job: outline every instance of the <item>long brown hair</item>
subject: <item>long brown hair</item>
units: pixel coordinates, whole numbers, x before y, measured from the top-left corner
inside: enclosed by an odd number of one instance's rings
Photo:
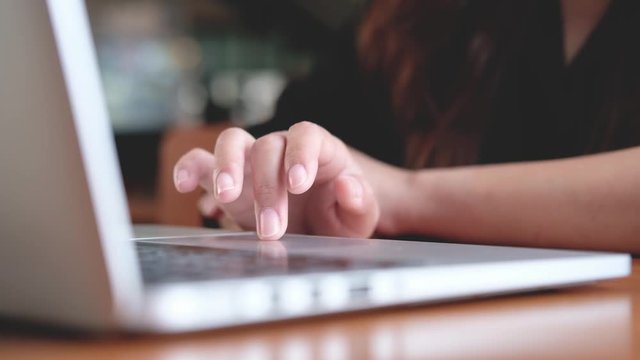
[[[357,38],[357,49],[360,62],[367,74],[380,78],[389,93],[389,100],[397,121],[406,138],[405,164],[413,168],[471,164],[480,161],[493,161],[492,155],[480,154],[481,146],[493,146],[491,135],[502,131],[503,139],[513,135],[507,130],[491,126],[512,120],[502,112],[506,106],[521,106],[508,103],[512,99],[509,84],[519,80],[522,54],[530,54],[531,49],[528,40],[539,24],[540,0],[371,0],[361,20]],[[601,41],[598,50],[607,59],[581,71],[597,71],[584,83],[592,87],[579,95],[583,102],[575,109],[577,118],[564,118],[566,114],[559,115],[558,121],[584,124],[586,133],[573,138],[554,138],[556,143],[534,155],[521,155],[526,160],[586,154],[640,145],[640,72],[637,65],[640,58],[640,48],[634,46],[640,26],[636,17],[640,15],[640,6],[636,0],[618,0],[611,3],[606,30],[618,38]],[[520,150],[509,148],[510,143],[499,149]],[[540,121],[536,119],[523,119],[527,121]]]
[[[374,0],[369,5],[360,25],[357,41],[359,59],[365,70],[381,74],[384,82],[390,93],[390,102],[401,127],[407,138],[406,165],[412,167],[437,166],[469,164],[476,161],[480,132],[486,121],[488,100],[498,67],[497,49],[504,38],[501,27],[508,18],[501,15],[512,10],[507,8],[512,1],[494,1],[488,6],[470,8],[467,0]]]

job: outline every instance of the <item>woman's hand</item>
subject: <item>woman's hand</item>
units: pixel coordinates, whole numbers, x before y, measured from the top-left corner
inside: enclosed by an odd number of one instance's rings
[[[362,175],[362,171],[343,142],[318,125],[308,122],[299,122],[286,131],[269,134],[256,140],[247,132],[239,128],[227,129],[219,135],[213,153],[200,149],[193,149],[179,160],[174,169],[174,181],[177,190],[184,193],[194,191],[199,186],[208,192],[199,206],[204,215],[218,217],[223,213],[244,229],[255,229],[261,239],[280,239],[287,229],[291,232],[339,236],[369,237],[375,229],[379,218],[379,207],[371,187]]]

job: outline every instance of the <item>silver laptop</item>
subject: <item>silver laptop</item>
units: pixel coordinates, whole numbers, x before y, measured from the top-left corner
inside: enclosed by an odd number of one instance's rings
[[[77,0],[42,1],[2,0],[0,8],[0,316],[95,331],[180,332],[413,303],[426,303],[574,285],[628,275],[631,258],[625,254],[515,248],[385,240],[336,238],[287,235],[282,241],[260,242],[253,233],[154,226],[132,227],[101,87],[84,2]]]

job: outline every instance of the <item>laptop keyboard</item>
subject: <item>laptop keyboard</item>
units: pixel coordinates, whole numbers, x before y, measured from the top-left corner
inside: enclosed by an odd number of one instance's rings
[[[267,275],[279,275],[293,273],[299,274],[385,267],[393,265],[391,261],[369,261],[302,255],[289,255],[282,257],[269,257],[260,254],[256,251],[168,244],[149,243],[138,241],[136,247],[144,281],[149,284],[190,281],[200,281],[252,277]]]

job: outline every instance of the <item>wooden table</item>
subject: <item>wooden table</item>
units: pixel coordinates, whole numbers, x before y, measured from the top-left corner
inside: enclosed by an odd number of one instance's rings
[[[164,359],[168,360],[221,359],[423,359],[428,358],[537,359],[547,358],[562,359],[640,359],[640,259],[634,259],[632,277],[568,289],[445,304],[381,310],[352,314],[173,336],[146,336],[93,339],[74,338],[58,334],[23,329],[18,331],[6,325],[0,329],[0,359]]]

